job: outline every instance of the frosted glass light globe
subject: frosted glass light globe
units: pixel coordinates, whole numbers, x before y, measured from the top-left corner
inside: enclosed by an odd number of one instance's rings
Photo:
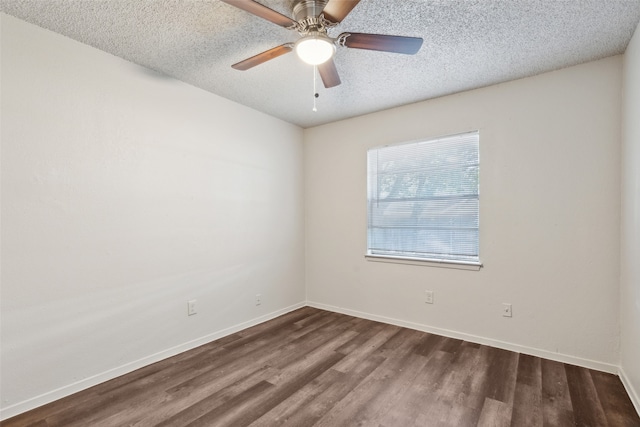
[[[306,63],[312,65],[318,65],[324,63],[332,57],[336,50],[334,43],[328,37],[320,35],[311,35],[299,39],[295,44],[295,51],[299,58]]]

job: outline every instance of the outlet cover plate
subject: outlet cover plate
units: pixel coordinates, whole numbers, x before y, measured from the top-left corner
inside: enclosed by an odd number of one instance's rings
[[[188,308],[188,316],[191,316],[197,314],[196,305],[196,300],[194,299],[195,300],[190,300],[187,302]]]
[[[433,291],[429,290],[426,290],[425,293],[425,303],[429,304],[433,304],[434,302],[434,298]]]
[[[502,313],[503,317],[512,317],[512,305],[509,303],[503,303],[502,308]]]

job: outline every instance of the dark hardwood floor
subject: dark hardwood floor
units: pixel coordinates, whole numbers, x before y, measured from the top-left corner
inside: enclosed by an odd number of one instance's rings
[[[275,319],[107,382],[0,423],[2,427],[26,426],[333,426],[640,426],[640,419],[617,376],[463,341],[306,307]]]

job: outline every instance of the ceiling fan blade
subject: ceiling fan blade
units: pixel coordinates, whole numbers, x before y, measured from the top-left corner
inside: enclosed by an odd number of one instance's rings
[[[337,38],[340,44],[349,48],[363,49],[408,54],[414,54],[418,52],[421,47],[423,42],[422,38],[398,36],[361,33],[343,33]]]
[[[252,0],[222,0],[223,2],[236,7],[259,17],[286,28],[290,28],[296,24],[292,19],[263,5]]]
[[[341,84],[341,82],[335,63],[332,58],[317,66],[318,67],[318,71],[322,79],[323,83],[326,88],[330,88]]]
[[[351,11],[359,2],[361,0],[329,0],[322,12],[324,14],[325,18],[332,22],[337,23],[341,22]]]
[[[287,43],[276,47],[261,53],[232,65],[232,68],[243,71],[246,70],[282,55],[288,53],[293,49],[291,44]]]

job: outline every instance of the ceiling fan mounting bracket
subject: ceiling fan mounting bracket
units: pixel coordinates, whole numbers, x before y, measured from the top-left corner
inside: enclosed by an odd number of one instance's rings
[[[346,47],[346,42],[348,37],[352,35],[351,34],[346,32],[341,34],[336,38],[336,44],[342,47]]]

